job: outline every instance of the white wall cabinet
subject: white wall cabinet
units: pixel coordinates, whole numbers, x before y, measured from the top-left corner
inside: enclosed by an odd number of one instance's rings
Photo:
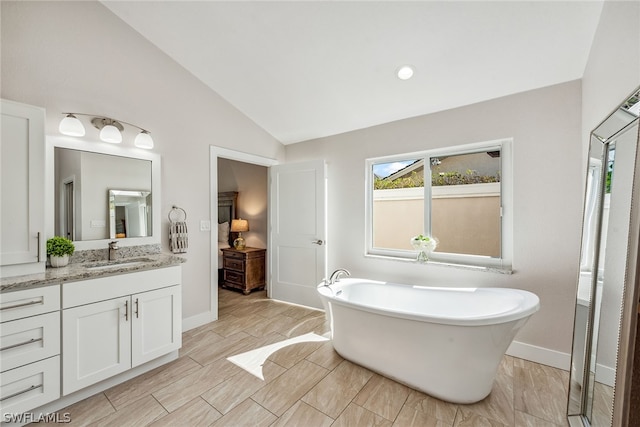
[[[0,365],[1,369],[0,380],[0,410],[4,419],[5,414],[13,414],[27,411],[59,398],[60,392],[60,285],[52,286],[0,294]]]
[[[46,256],[44,241],[44,170],[45,166],[44,155],[45,150],[44,133],[45,110],[41,108],[2,99],[1,104],[0,171],[0,277],[6,277],[40,272],[44,271]]]
[[[63,328],[62,351],[63,357],[62,394],[66,395],[106,379],[180,348],[181,344],[181,303],[180,266],[147,271],[63,284],[63,308],[62,320]]]

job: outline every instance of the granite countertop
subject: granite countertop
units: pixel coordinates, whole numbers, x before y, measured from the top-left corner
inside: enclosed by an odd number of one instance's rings
[[[186,262],[186,259],[174,255],[162,254],[147,254],[139,256],[124,258],[113,261],[72,262],[68,266],[60,268],[47,267],[45,272],[29,275],[10,277],[0,279],[0,293],[9,292],[39,287],[56,285],[68,282],[91,279],[173,266]]]

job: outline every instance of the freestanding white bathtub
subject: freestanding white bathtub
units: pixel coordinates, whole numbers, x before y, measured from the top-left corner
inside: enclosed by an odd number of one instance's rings
[[[539,298],[534,294],[524,290],[497,288],[445,288],[413,286],[353,278],[342,279],[330,286],[319,285],[318,290],[330,322],[333,346],[342,357],[437,398],[456,403],[472,403],[482,400],[490,393],[498,367],[504,354],[518,331],[539,308]]]

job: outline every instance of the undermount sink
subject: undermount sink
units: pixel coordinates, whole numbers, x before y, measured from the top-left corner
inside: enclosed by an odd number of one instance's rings
[[[131,259],[124,259],[120,260],[99,262],[86,264],[85,268],[89,270],[101,270],[128,267],[146,263],[153,261],[152,259],[148,258],[133,258]]]

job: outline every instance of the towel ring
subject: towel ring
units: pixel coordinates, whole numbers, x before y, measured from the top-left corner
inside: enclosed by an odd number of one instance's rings
[[[184,216],[184,218],[180,221],[186,221],[187,217],[186,211],[183,209],[179,207],[174,205],[168,215],[168,218],[170,222],[177,222],[177,220],[172,218],[172,214],[175,214]],[[182,213],[181,215],[179,211],[183,212]],[[180,216],[176,217],[179,218],[179,217]]]

